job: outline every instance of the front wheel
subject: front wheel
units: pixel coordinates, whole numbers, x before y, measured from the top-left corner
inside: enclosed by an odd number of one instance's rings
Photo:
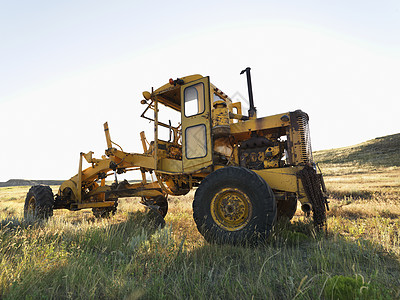
[[[24,210],[24,216],[25,218],[46,219],[53,215],[54,201],[54,196],[52,190],[49,186],[41,185],[37,185],[31,187],[27,194],[25,201]]]
[[[252,171],[244,168],[234,167],[227,167],[218,170],[208,175],[201,183],[195,194],[193,205],[193,213],[196,224],[199,231],[208,242],[226,243],[235,244],[242,244],[248,242],[252,243],[261,237],[267,237],[275,222],[277,211],[275,199],[273,192],[264,180]]]

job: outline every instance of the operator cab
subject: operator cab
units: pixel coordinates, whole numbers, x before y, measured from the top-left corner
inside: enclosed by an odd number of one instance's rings
[[[232,103],[231,99],[216,87],[210,83],[209,78],[197,74],[176,79],[177,80],[170,79],[169,82],[151,93],[147,92],[143,93],[147,101],[143,102],[149,105],[141,116],[147,119],[154,121],[158,125],[170,129],[170,138],[168,142],[180,147],[183,172],[193,172],[212,165],[213,163],[213,146],[223,152],[227,152],[220,142],[216,147],[215,144],[216,140],[221,138],[220,133],[216,136],[213,134],[221,131],[222,127],[229,130],[229,124],[233,122],[229,117],[226,107],[231,111],[236,108],[236,112],[241,113],[241,108],[240,103]],[[158,121],[158,113],[155,113],[154,119],[144,115],[150,107],[154,110],[156,102],[164,105],[180,113],[180,124],[175,126]],[[214,116],[219,107],[223,107],[225,112],[224,116],[221,114]],[[160,146],[166,142],[159,140]]]

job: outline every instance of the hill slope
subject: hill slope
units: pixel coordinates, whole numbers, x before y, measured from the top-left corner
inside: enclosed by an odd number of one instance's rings
[[[49,185],[59,185],[64,181],[54,180],[34,180],[16,179],[11,179],[6,182],[0,182],[0,187],[20,186],[31,186],[40,184]]]
[[[400,167],[400,133],[388,136],[380,137],[352,146],[334,149],[313,152],[315,162],[316,160],[329,174],[332,168],[346,168],[346,173],[363,172],[385,168]]]
[[[337,198],[342,198],[346,197],[376,199],[384,194],[386,199],[398,200],[400,195],[400,134],[395,134],[370,140],[357,145],[335,149],[318,151],[314,152],[314,160],[319,163],[330,197]]]

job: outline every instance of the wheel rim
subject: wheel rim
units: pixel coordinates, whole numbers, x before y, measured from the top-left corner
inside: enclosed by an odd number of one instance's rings
[[[28,205],[28,212],[30,213],[34,213],[35,211],[36,205],[36,201],[33,195],[29,200]]]
[[[247,195],[238,189],[234,188],[225,188],[218,192],[213,198],[210,205],[211,210],[211,214],[213,218],[217,225],[229,231],[235,231],[239,230],[243,228],[247,225],[251,218],[252,212],[252,206],[250,200]]]

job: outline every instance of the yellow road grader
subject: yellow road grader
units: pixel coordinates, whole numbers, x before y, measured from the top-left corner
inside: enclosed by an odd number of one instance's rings
[[[239,244],[268,235],[277,219],[294,217],[299,200],[302,210],[308,215],[312,214],[315,225],[319,227],[324,225],[328,206],[322,174],[313,162],[309,132],[309,116],[300,110],[259,118],[254,104],[251,84],[250,67],[240,73],[246,74],[249,94],[249,109],[247,115],[243,114],[241,102],[235,102],[210,82],[209,77],[194,75],[173,79],[156,90],[143,92],[145,109],[141,116],[154,123],[154,140],[149,143],[142,131],[140,135],[144,153],[125,153],[120,146],[112,141],[107,122],[104,126],[107,148],[101,159],[93,158],[93,152],[80,153],[78,173],[68,180],[62,183],[57,194],[53,195],[51,187],[41,185],[33,186],[27,194],[24,209],[25,216],[32,215],[37,218],[47,218],[53,215],[53,209],[79,210],[91,208],[96,217],[107,217],[115,213],[119,197],[138,197],[140,202],[164,217],[168,209],[168,195],[185,195],[196,186],[193,204],[193,217],[201,234],[210,242]],[[176,126],[159,119],[160,107],[178,112],[181,118]],[[118,181],[118,175],[135,170],[141,173],[141,182]],[[169,140],[159,139],[159,133],[162,128],[169,131]],[[83,160],[90,165],[83,169]],[[110,175],[113,180],[106,181]],[[148,179],[151,173],[153,180]]]

